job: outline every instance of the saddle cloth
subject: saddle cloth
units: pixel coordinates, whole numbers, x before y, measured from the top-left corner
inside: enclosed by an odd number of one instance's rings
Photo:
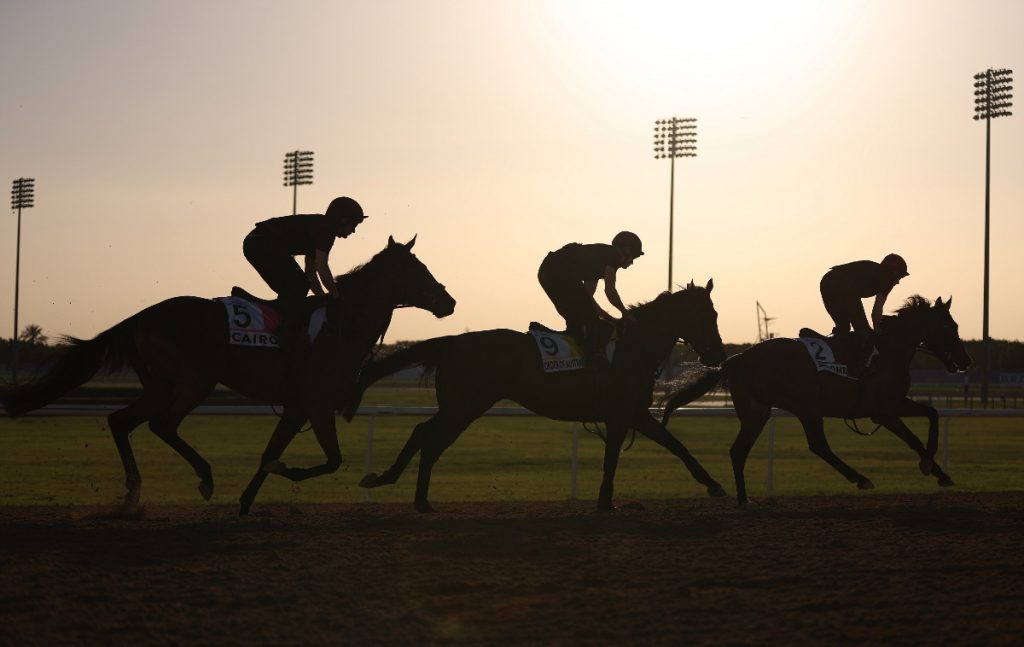
[[[818,372],[828,372],[849,379],[858,379],[848,375],[848,364],[837,360],[829,339],[822,336],[802,336],[797,338],[805,347]],[[878,354],[878,350],[872,347],[872,351],[867,359],[866,366],[870,366],[873,360]]]
[[[585,368],[585,353],[578,340],[562,332],[553,331],[542,326],[531,324],[529,332],[533,337],[538,347],[543,372],[550,373],[579,370]],[[614,357],[615,343],[614,339],[605,346],[604,353],[610,365]]]
[[[267,302],[254,302],[238,297],[219,297],[215,299],[225,306],[228,324],[229,344],[243,346],[269,348],[279,348],[278,332],[282,319],[281,312],[275,304]],[[326,308],[320,307],[311,313],[307,328],[308,339],[311,343],[317,338],[326,321]]]

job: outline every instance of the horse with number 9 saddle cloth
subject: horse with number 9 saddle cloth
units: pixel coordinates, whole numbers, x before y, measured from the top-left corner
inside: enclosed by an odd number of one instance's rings
[[[582,341],[564,331],[557,331],[537,322],[530,322],[529,327],[529,333],[536,343],[543,373],[552,373],[587,369],[587,353]],[[616,331],[602,349],[601,354],[609,367],[614,359],[616,343],[618,335]]]

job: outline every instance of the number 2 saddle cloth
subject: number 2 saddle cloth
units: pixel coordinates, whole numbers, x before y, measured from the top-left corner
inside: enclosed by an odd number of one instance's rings
[[[849,379],[858,379],[848,375],[849,343],[847,339],[837,339],[833,337],[827,337],[808,328],[802,328],[797,340],[804,345],[818,372],[828,372]],[[869,367],[873,361],[879,354],[876,348],[872,347],[871,351],[865,359],[865,366]]]
[[[542,370],[546,373],[552,373],[579,370],[585,369],[585,352],[579,340],[561,331],[556,331],[536,322],[531,322],[529,326],[529,333],[536,342],[541,362]],[[616,341],[613,337],[605,347],[604,353],[609,365],[613,362]]]
[[[239,288],[233,288],[232,296],[214,298],[224,305],[227,317],[229,344],[243,346],[267,348],[279,348],[278,332],[283,318],[281,311],[276,301],[268,301],[253,296]],[[308,338],[312,344],[326,322],[326,308],[322,306],[311,312],[307,327]]]

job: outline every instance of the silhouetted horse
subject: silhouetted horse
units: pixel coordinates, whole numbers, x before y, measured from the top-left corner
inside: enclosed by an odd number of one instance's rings
[[[108,422],[126,474],[126,506],[138,503],[142,483],[130,443],[130,432],[147,420],[151,430],[189,462],[200,479],[199,490],[206,500],[213,494],[211,466],[177,434],[179,423],[221,383],[246,396],[279,404],[287,392],[297,392],[286,383],[285,360],[279,350],[230,345],[224,304],[210,299],[186,296],[169,299],[146,309],[87,341],[71,339],[71,347],[39,381],[5,391],[1,401],[12,417],[45,406],[88,380],[100,370],[130,365],[140,379],[144,392],[136,402],[109,415]],[[342,461],[335,428],[335,411],[343,394],[351,390],[360,366],[388,326],[395,308],[407,306],[422,308],[441,318],[454,312],[455,301],[411,251],[416,239],[402,245],[389,238],[387,247],[362,266],[335,280],[344,300],[314,343],[301,392],[305,401],[288,403],[262,457],[261,466],[242,498],[242,513],[246,512],[269,470],[296,481],[337,470]],[[276,460],[308,418],[327,460],[323,465],[305,469],[289,468]]]
[[[612,509],[613,481],[620,450],[628,429],[633,428],[680,457],[696,480],[705,485],[713,496],[725,493],[683,446],[649,413],[656,370],[680,339],[695,349],[702,362],[716,364],[724,359],[724,350],[717,326],[717,315],[710,297],[713,281],[704,288],[691,284],[676,293],[665,292],[651,302],[630,308],[638,323],[627,326],[618,340],[611,369],[544,373],[535,340],[530,335],[510,330],[489,330],[427,340],[381,360],[365,365],[354,394],[343,413],[349,420],[358,407],[363,391],[377,380],[409,365],[420,364],[436,372],[437,414],[416,427],[392,467],[381,475],[369,474],[360,483],[365,488],[395,483],[416,452],[421,453],[415,503],[417,511],[433,511],[427,499],[432,467],[443,452],[470,424],[500,400],[508,398],[543,416],[559,420],[605,423],[607,430],[603,477],[598,500],[599,509]]]
[[[743,472],[749,452],[775,407],[789,411],[801,422],[811,450],[861,489],[873,488],[872,482],[839,459],[828,446],[823,427],[823,417],[850,418],[867,417],[890,430],[918,454],[922,473],[936,476],[940,486],[950,486],[954,483],[934,462],[938,441],[938,414],[934,407],[908,399],[911,359],[918,350],[937,356],[950,372],[967,369],[971,361],[958,334],[958,328],[950,313],[951,299],[944,303],[940,297],[933,307],[927,299],[916,295],[907,299],[896,315],[884,317],[875,342],[880,355],[865,376],[863,386],[856,380],[817,370],[805,346],[795,339],[776,338],[764,341],[728,359],[721,367],[712,369],[668,398],[662,420],[663,424],[675,409],[700,397],[726,378],[741,425],[739,433],[730,450],[740,506],[748,503]],[[930,421],[927,449],[899,418],[924,415]]]

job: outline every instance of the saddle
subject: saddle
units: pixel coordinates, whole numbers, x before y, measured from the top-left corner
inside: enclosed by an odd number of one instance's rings
[[[230,293],[232,297],[244,299],[253,303],[275,305],[279,305],[279,299],[266,299],[255,296],[246,290],[238,286],[233,286]]]

